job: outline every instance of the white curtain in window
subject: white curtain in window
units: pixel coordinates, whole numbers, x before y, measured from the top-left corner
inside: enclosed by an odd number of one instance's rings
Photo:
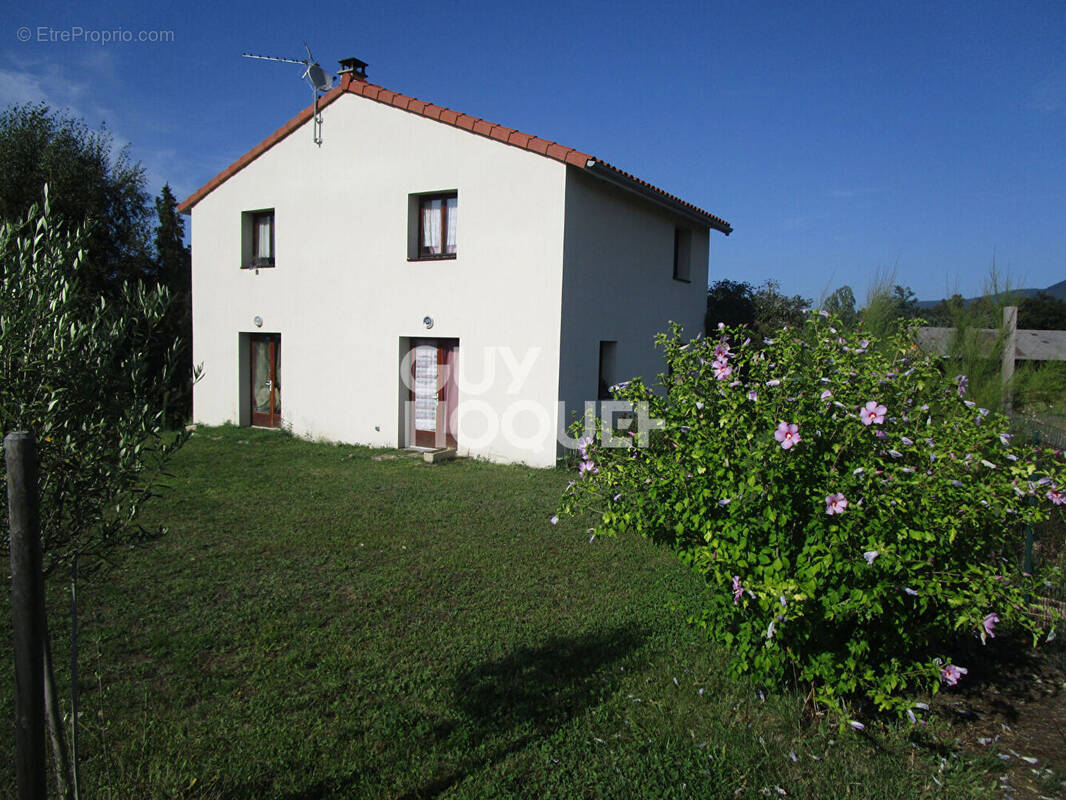
[[[446,199],[447,208],[446,254],[456,254],[457,210],[457,197],[452,197]]]
[[[272,224],[272,216],[268,215],[263,215],[257,218],[257,247],[258,251],[254,256],[258,258],[269,258],[273,257],[272,248],[272,238],[271,234]]]
[[[438,392],[438,358],[437,347],[432,345],[418,345],[415,351],[414,377],[414,428],[420,431],[436,431],[436,424]]]
[[[270,343],[266,340],[253,340],[253,361],[252,368],[253,410],[258,413],[268,413],[270,409],[270,395],[271,391],[270,382]]]
[[[422,213],[423,243],[423,251],[432,254],[439,254],[441,250],[441,199],[435,199],[423,202]]]

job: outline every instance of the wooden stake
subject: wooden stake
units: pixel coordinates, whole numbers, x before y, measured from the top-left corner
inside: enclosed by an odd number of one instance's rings
[[[44,645],[44,607],[36,442],[31,432],[12,432],[4,438],[10,532],[10,556],[12,579],[12,610],[16,700],[16,776],[18,800],[45,800],[46,788],[43,649]]]

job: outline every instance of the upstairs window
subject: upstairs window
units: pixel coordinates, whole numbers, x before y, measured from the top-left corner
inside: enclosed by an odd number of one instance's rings
[[[457,251],[457,193],[418,195],[418,224],[417,251],[415,259],[442,259],[455,258]]]
[[[242,212],[242,254],[241,267],[247,269],[275,267],[275,213],[273,208],[265,210]]]
[[[274,249],[274,210],[255,213],[252,220],[253,241],[252,246],[252,267],[271,267],[275,266]]]
[[[675,227],[674,234],[673,265],[673,279],[684,282],[690,282],[691,248],[691,231],[680,227]]]
[[[612,399],[611,387],[615,384],[617,371],[617,341],[599,341],[599,348],[598,387],[597,399],[601,401]]]

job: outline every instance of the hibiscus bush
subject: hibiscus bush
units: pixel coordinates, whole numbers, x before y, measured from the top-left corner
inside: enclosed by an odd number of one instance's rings
[[[613,388],[616,399],[648,404],[649,416],[662,422],[650,437],[631,430],[619,447],[617,433],[581,438],[579,473],[564,495],[560,513],[595,511],[594,535],[634,532],[669,546],[707,582],[705,598],[691,619],[734,653],[733,669],[772,685],[789,681],[812,690],[814,699],[842,711],[855,699],[867,699],[879,709],[911,714],[912,697],[964,679],[966,650],[977,641],[990,644],[1006,626],[1025,629],[1036,645],[1047,634],[1028,613],[1029,579],[1016,568],[1023,523],[1041,521],[1066,500],[1066,471],[1058,454],[1012,444],[1007,419],[968,400],[965,377],[952,374],[950,363],[927,357],[914,343],[913,327],[880,342],[837,330],[835,320],[813,312],[805,325],[756,342],[745,328],[719,329],[719,336],[686,342],[677,328],[658,338],[668,367],[655,390],[638,379]]]

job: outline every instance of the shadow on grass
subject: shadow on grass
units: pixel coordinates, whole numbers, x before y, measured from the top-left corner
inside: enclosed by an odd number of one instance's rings
[[[619,626],[604,632],[576,637],[552,637],[536,647],[523,647],[500,659],[484,662],[457,673],[452,684],[455,708],[450,718],[419,719],[425,731],[421,742],[430,749],[452,751],[454,756],[434,774],[424,777],[418,786],[393,786],[385,763],[365,763],[359,770],[328,778],[282,796],[284,800],[314,800],[327,797],[376,796],[409,800],[437,798],[472,775],[501,762],[613,695],[627,671],[640,669],[632,657],[644,645],[646,632],[634,626]],[[246,785],[232,788],[226,795],[243,797],[270,796],[270,787]],[[416,720],[410,719],[407,730],[416,728]],[[626,672],[614,666],[624,660]]]
[[[584,710],[596,694],[614,688],[607,685],[618,671],[604,672],[603,668],[627,656],[639,648],[644,640],[643,632],[626,627],[618,628],[581,639],[553,637],[537,647],[522,648],[501,659],[483,663],[458,675],[455,682],[455,695],[461,711],[481,727],[503,728],[531,724],[536,727],[548,726]]]
[[[640,649],[647,637],[643,631],[634,627],[620,626],[599,634],[582,637],[552,637],[539,646],[519,649],[501,659],[486,662],[458,674],[453,685],[458,711],[470,722],[476,738],[503,738],[502,742],[487,754],[464,758],[452,769],[435,776],[403,796],[403,800],[438,797],[473,772],[505,759],[589,709],[614,692],[623,673],[617,669],[606,669]],[[447,724],[437,734],[447,736],[453,727]]]

